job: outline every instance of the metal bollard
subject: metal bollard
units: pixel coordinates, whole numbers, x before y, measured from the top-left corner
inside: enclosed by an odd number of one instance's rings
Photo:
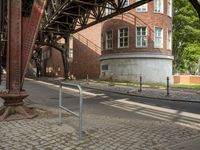
[[[142,92],[142,76],[140,76],[140,89],[137,91]]]
[[[88,85],[89,83],[89,75],[87,73],[86,81]]]
[[[167,96],[169,96],[170,95],[169,90],[169,77],[167,77]]]

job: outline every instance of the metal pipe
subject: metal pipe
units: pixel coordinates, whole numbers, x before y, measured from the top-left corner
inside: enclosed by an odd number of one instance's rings
[[[80,141],[82,137],[82,133],[83,119],[82,115],[83,107],[82,109],[83,105],[83,96],[82,92],[83,94],[82,89],[79,84],[78,86],[80,93],[80,108],[79,112],[80,110],[79,115],[80,118],[79,123],[79,137]]]
[[[89,83],[89,75],[87,73],[87,78],[86,81],[88,85]]]
[[[59,122],[61,125],[62,121],[62,112],[61,108],[62,104],[62,84],[60,84],[59,91]]]
[[[62,106],[60,106],[61,110],[63,109],[64,110],[72,114],[77,117],[79,117],[79,114],[76,113]]]
[[[83,91],[80,85],[78,84],[68,83],[64,82],[60,82],[59,93],[59,120],[60,124],[62,120],[61,121],[62,115],[62,111],[61,111],[62,109],[76,116],[77,117],[79,117],[79,137],[80,141],[82,137],[83,123],[83,119],[82,115],[83,111]],[[80,101],[79,102],[79,114],[76,113],[63,106],[62,105],[62,85],[71,86],[77,87],[79,90]]]

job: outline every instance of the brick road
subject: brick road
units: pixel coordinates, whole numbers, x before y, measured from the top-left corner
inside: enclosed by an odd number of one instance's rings
[[[31,150],[35,149],[42,150],[42,149],[49,150],[58,150],[62,149],[67,150],[168,150],[168,147],[178,143],[186,141],[192,138],[196,138],[200,136],[200,130],[185,127],[168,122],[162,121],[152,121],[130,120],[110,117],[104,116],[92,115],[88,115],[84,117],[84,130],[85,134],[82,140],[79,140],[78,127],[78,121],[74,116],[65,115],[62,125],[59,125],[57,115],[55,111],[53,113],[43,109],[40,111],[40,117],[32,120],[22,120],[7,122],[0,122],[0,150]]]

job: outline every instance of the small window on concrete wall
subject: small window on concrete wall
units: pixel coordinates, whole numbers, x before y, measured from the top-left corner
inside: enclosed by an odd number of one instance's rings
[[[100,69],[104,70],[108,70],[108,65],[104,65],[100,66],[103,68]]]
[[[113,35],[112,30],[110,30],[106,32],[106,38],[105,36],[106,40],[105,39],[106,43],[105,42],[106,46],[105,44],[107,50],[108,49],[112,49],[113,47]]]
[[[118,31],[118,48],[128,48],[129,44],[129,39],[128,35],[129,37],[128,32],[129,32],[128,27],[123,27],[125,28],[120,28]]]
[[[136,47],[147,47],[147,28],[145,27],[137,27],[136,30]]]

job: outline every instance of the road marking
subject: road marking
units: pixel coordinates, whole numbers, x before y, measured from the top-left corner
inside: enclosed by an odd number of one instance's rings
[[[154,118],[161,120],[174,122],[175,123],[184,126],[197,129],[200,129],[200,115],[198,114],[197,114],[186,112],[181,111],[168,108],[158,107],[160,106],[154,106],[137,102],[130,101],[128,98],[123,98],[125,99],[119,99],[112,101],[107,101],[101,102],[102,104],[121,109],[131,112],[131,111],[138,114]]]
[[[36,83],[45,85],[50,88],[54,87],[55,90],[55,87],[58,91],[59,89],[59,85],[57,85],[50,83],[42,81],[37,81],[32,79],[26,78],[26,80],[31,81]],[[97,94],[90,92],[83,91],[83,94],[90,96],[95,96],[93,97],[98,96],[104,96],[104,94],[103,93],[99,94]],[[66,87],[63,86],[63,89],[77,93],[79,93],[79,90],[77,89]]]

